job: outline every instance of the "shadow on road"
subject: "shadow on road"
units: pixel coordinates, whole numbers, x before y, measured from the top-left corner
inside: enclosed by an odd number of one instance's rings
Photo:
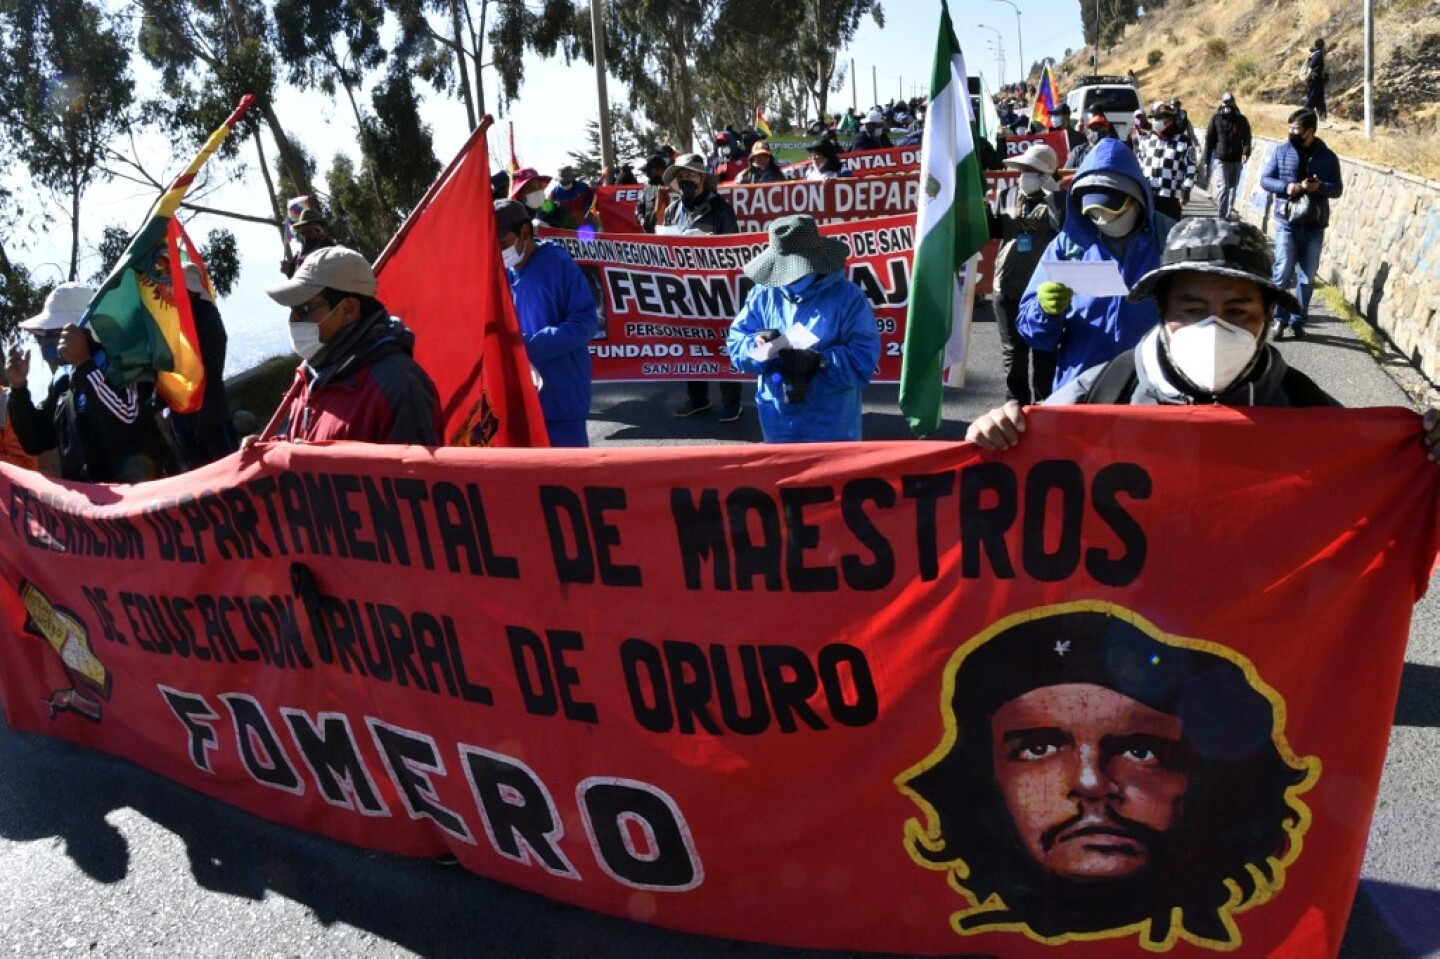
[[[1440,726],[1440,666],[1425,665],[1408,662],[1404,664],[1394,721],[1395,726],[1435,728]],[[1440,903],[1435,914],[1440,917]]]

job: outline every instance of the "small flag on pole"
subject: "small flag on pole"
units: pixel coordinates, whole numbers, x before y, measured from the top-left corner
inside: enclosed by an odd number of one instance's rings
[[[770,126],[766,120],[761,106],[757,105],[754,109],[753,124],[754,129],[761,134],[764,138],[769,139],[772,135],[772,131]]]
[[[1033,122],[1045,128],[1050,128],[1051,116],[1057,108],[1061,100],[1059,90],[1048,60],[1043,68],[1035,102],[1032,108],[1031,117]]]
[[[958,273],[989,239],[983,183],[974,144],[966,68],[946,4],[943,0],[930,92],[930,104],[919,174],[921,178],[911,295],[903,353],[899,404],[914,434],[922,437],[939,428],[946,347],[968,322],[968,299]]]

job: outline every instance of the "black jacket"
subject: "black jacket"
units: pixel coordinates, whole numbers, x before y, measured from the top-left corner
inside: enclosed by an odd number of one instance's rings
[[[1203,163],[1207,166],[1212,159],[1229,163],[1246,161],[1251,154],[1252,148],[1251,128],[1248,119],[1236,108],[1228,114],[1222,110],[1215,113],[1210,120],[1205,138]]]
[[[642,196],[637,203],[635,211],[635,219],[638,226],[646,233],[656,233],[655,227],[664,213],[660,202],[662,195],[668,193],[667,188],[657,183],[647,183]]]
[[[737,220],[729,201],[712,190],[691,204],[672,198],[665,212],[664,224],[669,227],[678,227],[682,233],[697,234],[731,234],[739,232]]]
[[[883,130],[877,135],[872,135],[863,128],[850,145],[848,152],[856,152],[883,149],[889,149],[892,145],[887,135]]]
[[[173,461],[156,421],[152,385],[139,383],[117,388],[107,382],[103,372],[105,356],[102,350],[78,367],[58,372],[52,380],[45,400],[36,408],[27,387],[12,388],[8,412],[17,437],[26,452],[36,456],[54,448],[58,450],[62,479],[93,483],[136,483],[173,473]]]

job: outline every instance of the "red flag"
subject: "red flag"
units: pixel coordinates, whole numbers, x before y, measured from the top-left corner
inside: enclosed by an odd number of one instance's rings
[[[458,446],[548,447],[542,413],[496,241],[485,133],[493,121],[487,116],[444,172],[437,179],[375,264],[379,298],[416,333],[416,359],[432,378],[440,395],[444,444]]]

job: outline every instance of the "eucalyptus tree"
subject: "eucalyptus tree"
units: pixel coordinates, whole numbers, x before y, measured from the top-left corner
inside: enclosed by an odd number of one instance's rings
[[[110,175],[102,161],[111,142],[131,126],[134,85],[129,66],[129,39],[120,20],[88,0],[0,0],[0,127],[7,149],[25,166],[36,181],[59,198],[70,225],[69,280],[77,279],[81,242],[81,201],[91,184]],[[7,256],[0,268],[10,265]]]

